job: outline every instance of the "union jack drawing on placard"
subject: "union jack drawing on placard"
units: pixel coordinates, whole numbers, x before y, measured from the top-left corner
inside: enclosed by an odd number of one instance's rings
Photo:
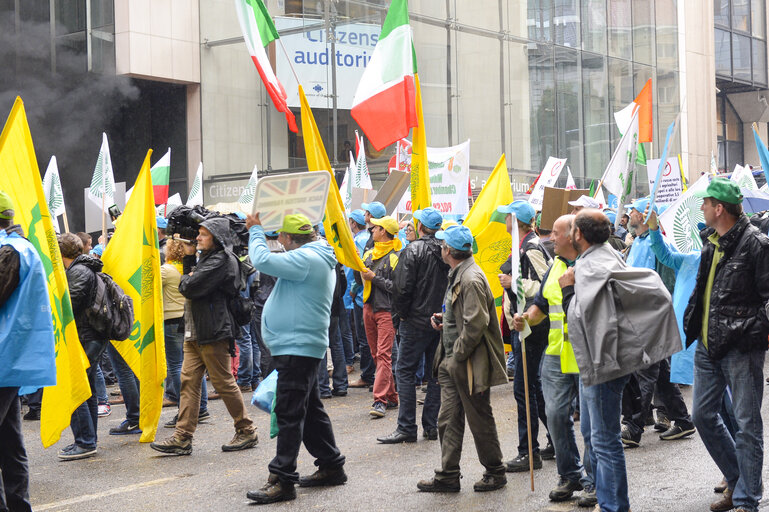
[[[314,225],[322,222],[325,211],[327,197],[330,181],[330,173],[308,172],[288,175],[262,177],[258,182],[256,190],[256,199],[254,205],[255,212],[259,212],[261,221],[265,231],[281,228],[284,216],[292,214],[302,214],[307,216]]]

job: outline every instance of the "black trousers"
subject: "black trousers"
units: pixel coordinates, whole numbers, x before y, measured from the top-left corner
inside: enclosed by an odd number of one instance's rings
[[[278,429],[276,457],[268,464],[269,472],[276,475],[280,481],[296,483],[299,477],[296,468],[300,446],[303,442],[307,450],[315,459],[315,465],[322,469],[341,468],[346,461],[336,445],[331,423],[320,398],[317,376],[320,359],[300,356],[273,356],[273,361],[278,372],[275,407]]]
[[[640,403],[636,404],[632,413],[632,419],[627,425],[634,433],[643,432],[646,415],[650,408],[655,392],[664,407],[668,418],[673,422],[680,423],[682,427],[691,425],[691,418],[679,388],[677,384],[670,382],[670,361],[665,359],[635,373],[640,389]]]
[[[21,427],[21,407],[18,395],[18,388],[0,387],[0,472],[2,476],[0,483],[0,511],[23,512],[31,511],[28,492],[29,482],[28,462],[24,445]]]

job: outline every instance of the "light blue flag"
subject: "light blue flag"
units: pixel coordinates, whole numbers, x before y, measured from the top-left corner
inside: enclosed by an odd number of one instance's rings
[[[651,193],[649,207],[644,223],[648,223],[649,218],[655,204],[656,194],[658,190],[660,182],[661,182],[662,174],[667,162],[667,155],[671,141],[677,129],[679,118],[680,120],[680,113],[669,126],[667,130],[665,143],[663,151],[660,157],[660,164],[659,164],[653,189]]]
[[[757,149],[764,174],[767,180],[767,183],[769,183],[769,151],[762,141],[759,135],[755,129],[755,127],[753,127],[754,138]]]

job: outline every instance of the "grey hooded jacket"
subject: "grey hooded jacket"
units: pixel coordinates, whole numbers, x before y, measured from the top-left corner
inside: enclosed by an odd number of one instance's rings
[[[580,374],[585,386],[603,383],[626,375],[660,361],[681,350],[682,345],[670,294],[654,270],[628,267],[617,252],[607,244],[591,246],[575,263],[575,295],[568,308],[568,329]]]

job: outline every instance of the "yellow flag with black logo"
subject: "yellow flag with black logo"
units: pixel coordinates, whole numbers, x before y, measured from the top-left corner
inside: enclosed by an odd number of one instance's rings
[[[299,93],[301,105],[301,127],[308,167],[309,171],[324,171],[331,174],[331,182],[327,200],[323,223],[328,242],[333,248],[338,261],[343,265],[355,270],[361,271],[366,270],[354,244],[353,236],[346,218],[344,207],[335,177],[313,115],[301,85],[299,85]]]
[[[140,442],[154,442],[162,406],[166,365],[164,340],[163,301],[155,206],[150,166],[151,149],[149,150],[137,179],[131,196],[102,257],[104,269],[133,301],[134,323],[131,334],[126,341],[111,341],[115,347],[135,374],[140,383],[140,409],[139,426],[142,431]]]
[[[27,238],[35,248],[42,261],[47,280],[52,316],[55,346],[56,385],[44,388],[42,403],[40,430],[42,444],[46,448],[56,443],[60,438],[62,431],[68,427],[74,410],[92,395],[86,373],[89,364],[79,340],[73,314],[65,271],[47,204],[23,103],[18,96],[0,137],[0,168],[2,172],[0,187],[11,196],[15,209],[14,221],[21,225]]]

